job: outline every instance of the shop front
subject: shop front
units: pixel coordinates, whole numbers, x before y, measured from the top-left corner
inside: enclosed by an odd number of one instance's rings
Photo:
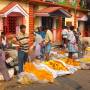
[[[54,42],[60,42],[61,41],[61,37],[62,25],[62,17],[66,18],[66,17],[70,18],[71,16],[67,11],[60,7],[46,7],[48,8],[44,8],[36,11],[35,14],[36,17],[41,18],[38,20],[42,20],[41,21],[40,27],[41,25],[45,31],[46,26],[47,27],[51,30],[52,30],[54,38]]]

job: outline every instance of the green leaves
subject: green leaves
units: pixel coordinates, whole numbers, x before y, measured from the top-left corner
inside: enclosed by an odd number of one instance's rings
[[[71,3],[72,7],[77,7],[77,4],[76,0],[71,0]]]
[[[66,5],[64,4],[66,4],[66,0],[61,0],[57,3],[60,4]]]

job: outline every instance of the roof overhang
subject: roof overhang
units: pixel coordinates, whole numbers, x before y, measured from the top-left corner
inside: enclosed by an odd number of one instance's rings
[[[87,21],[88,19],[89,18],[85,15],[83,15],[83,16],[78,18],[79,21]]]
[[[38,16],[59,16],[66,17],[70,18],[72,15],[68,12],[62,8],[60,7],[47,7],[49,8],[45,8],[36,12],[35,15]]]
[[[27,15],[28,17],[28,14],[18,3],[14,2],[12,3],[11,3],[7,6],[4,8],[2,8],[4,9],[0,11],[0,16],[5,17],[7,17],[10,13],[15,12],[17,12],[21,14],[26,17]]]
[[[52,2],[47,2],[40,0],[42,1],[38,0],[29,0],[29,4],[34,5],[43,5],[56,7],[62,7],[68,10],[75,10],[83,12],[88,12],[88,9],[82,9],[79,7],[75,8],[70,6],[71,5],[65,5],[59,4]]]

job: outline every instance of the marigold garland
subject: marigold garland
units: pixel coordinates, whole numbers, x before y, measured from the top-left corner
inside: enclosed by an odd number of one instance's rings
[[[36,75],[36,77],[40,80],[45,80],[45,79],[49,81],[52,81],[53,79],[53,75],[51,73],[44,70],[39,70],[35,67],[33,63],[26,62],[24,66],[24,71],[30,73],[34,73],[32,74]]]
[[[64,59],[62,59],[65,63],[71,65],[76,66],[80,66],[80,62],[78,61],[73,60],[75,59],[66,58]]]
[[[62,70],[67,71],[68,70],[61,62],[57,61],[49,60],[51,61],[45,62],[46,65],[55,70]]]

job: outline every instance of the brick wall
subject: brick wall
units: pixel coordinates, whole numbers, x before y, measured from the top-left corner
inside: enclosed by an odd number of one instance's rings
[[[33,5],[29,5],[29,32],[30,44],[31,46],[33,44],[34,36],[33,34],[34,30],[34,14]]]

